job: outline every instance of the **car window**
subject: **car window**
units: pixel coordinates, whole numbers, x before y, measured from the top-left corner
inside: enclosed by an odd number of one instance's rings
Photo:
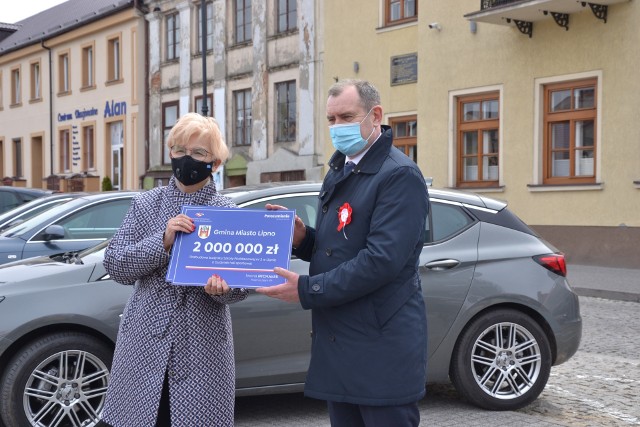
[[[25,211],[17,215],[12,218],[7,218],[5,222],[3,217],[0,217],[0,233],[7,229],[16,225],[22,223],[27,220],[38,215],[43,212],[55,206],[67,201],[67,199],[60,199],[46,203],[40,204],[35,207]]]
[[[301,218],[305,225],[315,228],[318,200],[317,195],[313,194],[298,195],[276,196],[261,199],[253,202],[242,203],[240,207],[254,209],[262,209],[267,203],[272,204],[277,204],[285,207],[291,210],[295,210],[297,215]]]
[[[63,227],[65,232],[64,240],[93,239],[107,239],[111,237],[120,226],[123,218],[131,203],[130,199],[118,199],[96,204],[81,210],[54,223]],[[33,240],[40,241],[44,240],[44,231],[36,236]]]
[[[20,205],[23,202],[12,192],[8,192],[2,191],[0,194],[0,212],[4,212],[12,209]]]
[[[430,213],[432,230],[429,229],[429,221],[427,221],[427,227],[425,235],[427,240],[430,239],[435,242],[446,239],[462,231],[475,221],[469,214],[467,214],[461,206],[437,202],[432,200],[430,206]]]

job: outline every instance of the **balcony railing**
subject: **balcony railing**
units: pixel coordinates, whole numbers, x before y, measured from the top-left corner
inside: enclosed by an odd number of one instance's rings
[[[490,9],[496,7],[517,3],[523,2],[523,0],[481,0],[481,10]]]

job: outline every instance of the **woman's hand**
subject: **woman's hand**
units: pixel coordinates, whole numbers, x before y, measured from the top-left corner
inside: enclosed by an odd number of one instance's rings
[[[175,217],[169,219],[167,223],[163,237],[163,244],[165,251],[169,251],[175,241],[176,233],[179,232],[191,233],[195,230],[195,226],[193,220],[189,217],[183,214],[180,214]]]
[[[207,284],[204,287],[205,292],[211,295],[216,296],[221,296],[226,294],[230,291],[230,287],[227,285],[226,281],[216,274],[214,274],[207,280]]]
[[[294,226],[294,230],[292,242],[292,246],[295,248],[300,246],[306,235],[306,226],[298,215],[295,215]],[[268,210],[289,210],[285,206],[270,204],[266,204],[265,207]]]

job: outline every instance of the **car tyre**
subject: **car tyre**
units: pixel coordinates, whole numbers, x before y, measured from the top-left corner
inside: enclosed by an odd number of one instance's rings
[[[533,402],[543,390],[548,380],[552,362],[549,340],[539,324],[529,316],[519,311],[511,309],[501,309],[483,314],[472,321],[465,329],[458,339],[453,352],[450,373],[451,379],[459,394],[469,402],[482,408],[492,410],[513,410],[521,408]]]
[[[7,365],[0,381],[0,414],[6,426],[73,426],[80,425],[88,427],[96,424],[103,409],[108,382],[113,350],[103,342],[90,335],[77,332],[61,332],[40,337],[21,347]]]

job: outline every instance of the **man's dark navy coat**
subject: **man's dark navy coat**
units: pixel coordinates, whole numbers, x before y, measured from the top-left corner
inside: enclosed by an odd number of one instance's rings
[[[425,395],[427,344],[426,314],[418,272],[418,266],[429,203],[424,178],[416,164],[392,145],[392,131],[384,125],[383,132],[351,173],[343,177],[344,155],[336,151],[329,163],[331,169],[325,178],[319,197],[319,210],[315,230],[307,226],[307,235],[294,254],[310,262],[309,276],[300,276],[298,290],[303,309],[312,309],[312,356],[305,388],[306,396],[325,400],[375,406],[407,404],[421,399]],[[339,208],[346,203],[351,207],[351,222],[339,231]]]

